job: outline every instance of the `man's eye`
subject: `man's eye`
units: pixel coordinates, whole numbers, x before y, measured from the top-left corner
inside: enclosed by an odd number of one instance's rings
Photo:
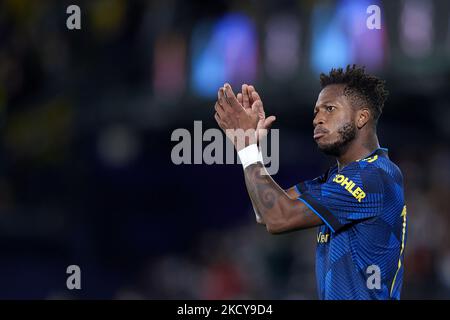
[[[336,108],[333,106],[327,106],[326,109],[329,113],[330,112],[334,110]]]

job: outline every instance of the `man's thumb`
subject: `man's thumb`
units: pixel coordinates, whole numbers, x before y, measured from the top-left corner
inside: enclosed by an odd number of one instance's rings
[[[264,128],[269,129],[272,125],[273,123],[276,119],[276,117],[274,116],[270,116],[264,120]]]

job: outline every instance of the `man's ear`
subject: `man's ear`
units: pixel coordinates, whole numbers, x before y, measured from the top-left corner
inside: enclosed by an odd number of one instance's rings
[[[357,113],[357,128],[360,129],[362,128],[369,122],[371,113],[370,112],[368,108],[361,108]]]

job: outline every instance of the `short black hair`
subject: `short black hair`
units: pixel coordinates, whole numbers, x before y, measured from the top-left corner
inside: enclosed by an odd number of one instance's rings
[[[334,67],[327,75],[323,73],[320,74],[320,83],[322,89],[331,84],[345,84],[344,94],[351,99],[352,103],[361,106],[367,105],[371,109],[373,116],[375,126],[382,112],[384,105],[389,93],[385,88],[385,82],[375,76],[366,73],[364,67],[358,67],[355,65],[347,65],[345,72],[342,68],[335,69]]]

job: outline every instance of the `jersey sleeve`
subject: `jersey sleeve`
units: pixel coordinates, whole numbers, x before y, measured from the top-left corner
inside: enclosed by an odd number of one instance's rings
[[[296,190],[299,195],[300,195],[311,190],[312,189],[316,188],[325,182],[327,178],[330,171],[331,170],[326,170],[328,171],[323,174],[313,179],[303,181],[295,185]]]
[[[378,168],[373,165],[366,162],[355,162],[346,167],[339,173],[335,173],[325,182],[318,187],[311,188],[300,194],[298,199],[304,203],[328,225],[333,232],[337,232],[346,225],[362,220],[378,216],[382,213],[384,191],[383,180]]]

